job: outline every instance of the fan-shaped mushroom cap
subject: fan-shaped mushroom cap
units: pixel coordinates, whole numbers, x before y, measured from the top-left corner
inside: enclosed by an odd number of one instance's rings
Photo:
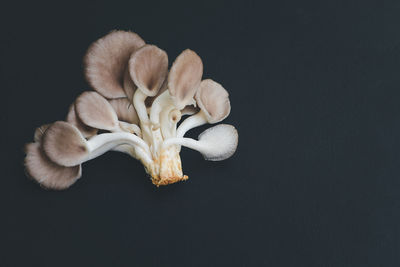
[[[165,51],[162,50],[156,46],[152,45],[146,45],[136,51],[131,57],[129,61],[129,68],[130,74],[134,82],[143,93],[148,96],[155,96],[158,92],[163,84],[167,74],[168,70],[168,57]]]
[[[66,121],[71,124],[75,126],[82,134],[85,138],[91,137],[97,134],[98,129],[85,125],[76,115],[75,108],[75,103],[74,103],[70,105],[68,115],[67,113]]]
[[[126,98],[122,98],[118,99],[113,99],[109,100],[109,102],[113,108],[117,115],[119,121],[123,121],[135,124],[138,124],[139,120],[138,116],[135,109],[134,108],[133,104]]]
[[[34,133],[34,141],[40,143],[43,135],[44,133],[51,124],[47,124],[43,125],[37,128],[36,129]]]
[[[44,153],[41,149],[39,143],[30,143],[25,146],[26,157],[25,160],[25,167],[27,172],[29,176],[43,186],[47,188],[59,190],[66,189],[74,183],[81,177],[81,165],[70,167],[61,166],[51,161]]]
[[[203,64],[200,57],[192,50],[186,49],[176,58],[172,66],[168,76],[168,88],[170,93],[174,100],[175,104],[178,109],[182,109],[191,102],[200,83],[203,72]]]
[[[50,160],[60,165],[69,167],[78,165],[84,161],[89,155],[89,150],[87,146],[86,141],[78,129],[72,125],[66,122],[61,121],[57,121],[50,126],[46,131],[43,137],[42,143],[44,151]]]
[[[108,130],[113,130],[118,128],[118,117],[110,103],[106,99],[96,92],[92,91],[83,92],[76,100],[75,105],[76,113],[83,123],[91,127],[99,129]]]
[[[110,98],[116,98],[125,97],[125,93],[123,89],[123,77],[125,68],[129,60],[131,54],[144,45],[145,43],[136,33],[123,31],[113,31],[92,44],[89,48],[84,58],[85,70],[85,74],[88,81],[93,88],[105,97]]]
[[[224,160],[228,158],[233,155],[236,150],[238,143],[238,134],[236,129],[231,125],[223,124],[219,124],[208,129],[201,133],[198,138],[201,146],[205,148],[202,152],[203,155],[206,160],[217,161]]]
[[[195,97],[198,105],[206,116],[209,123],[216,123],[226,118],[229,114],[231,109],[228,92],[218,83],[210,79],[206,79],[201,82]]]

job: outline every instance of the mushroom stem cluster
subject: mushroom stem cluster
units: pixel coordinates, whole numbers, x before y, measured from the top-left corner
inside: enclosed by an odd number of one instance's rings
[[[84,59],[86,80],[95,91],[87,91],[78,96],[70,108],[65,120],[41,126],[35,131],[34,142],[26,145],[26,153],[25,164],[28,175],[45,187],[53,189],[66,189],[82,176],[82,163],[95,158],[109,151],[123,152],[140,161],[156,186],[165,185],[188,179],[183,173],[180,155],[181,146],[199,151],[206,160],[217,161],[227,159],[235,152],[238,142],[238,133],[232,125],[220,124],[203,131],[197,140],[184,136],[189,130],[207,123],[215,124],[225,119],[230,112],[229,94],[220,84],[210,79],[203,79],[203,62],[194,51],[187,49],[179,55],[168,70],[168,57],[166,52],[154,45],[146,44],[136,33],[123,31],[113,31],[95,42],[90,46]]]

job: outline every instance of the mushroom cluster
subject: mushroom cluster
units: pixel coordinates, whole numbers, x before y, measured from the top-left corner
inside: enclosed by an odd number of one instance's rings
[[[229,158],[235,151],[238,143],[238,133],[232,125],[220,124],[207,129],[199,135],[198,140],[185,137],[186,132],[193,128],[207,123],[214,124],[224,120],[230,112],[229,94],[220,84],[210,79],[202,80],[203,70],[202,59],[193,51],[188,49],[183,51],[175,60],[168,71],[168,54],[157,46],[146,44],[136,33],[124,31],[113,31],[95,42],[90,46],[84,59],[86,80],[95,91],[84,91],[70,107],[65,121],[59,121],[38,127],[34,135],[34,142],[26,145],[25,167],[28,175],[44,187],[59,190],[67,188],[81,177],[83,163],[99,156],[110,150],[122,152],[141,161],[155,186],[165,185],[188,179],[182,172],[180,155],[181,145],[199,151],[206,160],[219,161]],[[189,116],[181,122],[182,116]]]

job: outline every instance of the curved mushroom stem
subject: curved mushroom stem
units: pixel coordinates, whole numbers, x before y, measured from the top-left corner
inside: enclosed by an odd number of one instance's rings
[[[199,153],[203,153],[205,151],[205,147],[203,146],[202,146],[201,142],[191,138],[174,137],[176,138],[172,138],[165,140],[162,146],[162,149],[165,149],[169,147],[169,146],[176,145],[184,146],[189,148],[201,152]]]
[[[181,123],[177,129],[176,134],[177,137],[179,138],[183,137],[186,133],[189,130],[199,126],[203,125],[207,123],[207,119],[204,113],[200,110],[199,112],[187,118]]]
[[[133,104],[140,120],[142,124],[143,123],[148,123],[149,120],[146,107],[144,102],[147,97],[148,96],[141,91],[143,90],[137,89],[134,95],[133,100]]]
[[[171,100],[171,97],[168,90],[166,90],[155,99],[151,107],[150,118],[151,123],[156,127],[159,126],[160,118],[160,114],[164,108],[170,105],[173,106],[173,104]]]
[[[128,144],[142,149],[136,149],[137,156],[145,162],[152,162],[150,150],[147,144],[140,138],[135,135],[129,133],[123,132],[118,132],[116,133],[107,133],[98,135],[91,138],[87,141],[87,146],[89,150],[90,154],[86,160],[90,160],[97,157],[114,148],[120,145],[124,144]]]

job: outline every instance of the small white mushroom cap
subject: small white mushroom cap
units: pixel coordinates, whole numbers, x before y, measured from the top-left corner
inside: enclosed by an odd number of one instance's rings
[[[112,131],[110,130],[118,129],[118,118],[116,113],[110,103],[106,99],[96,92],[92,91],[86,91],[81,94],[75,101],[75,106],[76,112],[81,121],[85,124],[91,127],[99,129],[107,130]]]
[[[87,143],[85,139],[77,128],[70,124],[66,122],[61,121],[57,121],[50,126],[46,131],[43,136],[42,142],[43,150],[50,160],[60,165],[69,167],[78,165],[85,161],[85,160],[89,155],[89,149]]]
[[[151,97],[157,95],[157,94],[162,86],[167,74],[168,70],[168,57],[165,51],[162,50],[156,46],[152,45],[146,45],[136,51],[131,57],[129,61],[129,69],[132,79],[139,89],[146,95]]]
[[[191,104],[191,102],[201,81],[201,78],[203,74],[203,64],[201,59],[193,50],[186,49],[176,58],[172,66],[168,76],[168,87],[170,94],[173,98],[175,106],[179,109],[183,109],[187,105]]]
[[[70,105],[68,113],[66,119],[67,122],[75,126],[82,134],[85,138],[91,137],[97,134],[98,129],[90,127],[90,126],[84,124],[81,120],[76,114],[75,109],[75,103],[74,103]]]
[[[164,141],[163,146],[164,148],[173,145],[180,145],[185,146],[192,149],[200,152],[206,160],[217,161],[225,160],[226,159],[233,155],[236,150],[238,143],[238,135],[237,131],[233,126],[225,124],[221,124],[210,128],[201,133],[198,141],[190,138],[171,138]]]
[[[217,161],[225,160],[233,155],[236,150],[238,143],[238,134],[236,129],[231,125],[225,124],[221,124],[210,128],[201,133],[198,138],[199,138],[200,146],[203,147],[201,152],[206,160]]]
[[[133,124],[137,124],[139,123],[139,119],[135,109],[132,103],[127,99],[129,98],[120,98],[118,99],[113,99],[109,100],[109,102],[113,108],[117,115],[119,121],[123,121],[128,122]]]
[[[126,96],[123,87],[123,79],[124,71],[129,60],[131,54],[144,45],[145,43],[136,33],[124,31],[113,31],[92,44],[89,48],[84,59],[85,71],[85,75],[90,85],[97,91],[105,97],[110,98],[118,98]]]
[[[218,83],[210,79],[206,79],[201,82],[196,94],[195,98],[198,105],[204,113],[209,123],[216,123],[221,121],[225,119],[229,115],[231,108],[228,92]]]
[[[30,177],[36,181],[41,185],[46,188],[58,190],[66,189],[76,182],[81,176],[82,170],[81,165],[70,167],[61,166],[51,161],[45,154],[42,150],[39,143],[30,143],[25,146],[26,157],[24,162],[27,173]]]

